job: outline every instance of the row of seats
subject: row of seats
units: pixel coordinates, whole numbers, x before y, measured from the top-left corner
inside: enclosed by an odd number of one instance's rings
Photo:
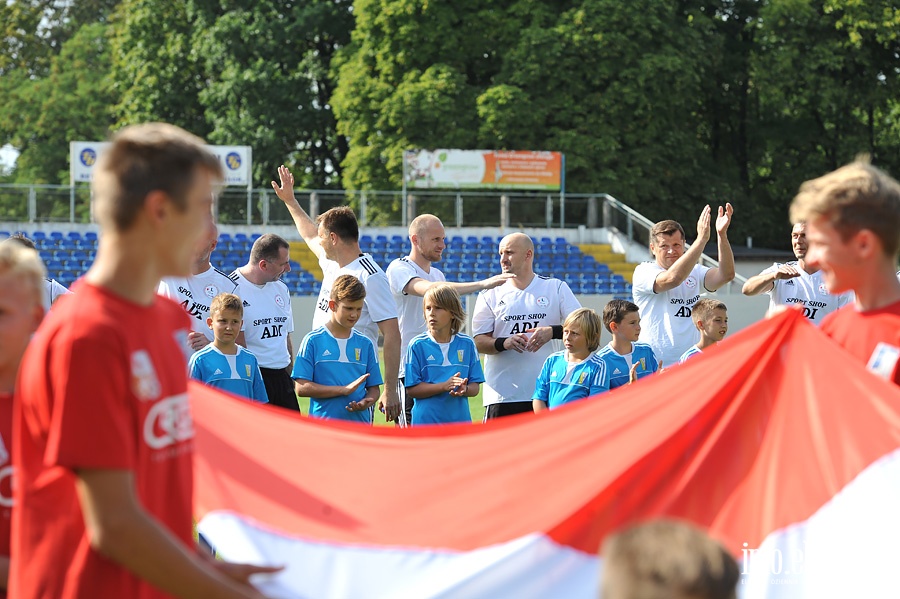
[[[535,262],[535,270],[541,274],[558,277],[567,281],[574,292],[583,294],[596,293],[630,294],[631,287],[621,275],[610,272],[608,265],[598,262],[561,238],[552,239],[545,237],[535,240],[537,247],[554,248],[544,254],[538,253]],[[95,233],[35,231],[26,235],[35,241],[51,277],[68,286],[84,273],[94,260],[97,237]],[[466,282],[480,280],[500,272],[496,249],[500,237],[455,236],[448,239],[448,248],[439,266],[450,281]],[[245,264],[252,244],[260,235],[233,234],[222,233],[219,238],[219,245],[211,257],[213,266],[227,273]],[[408,254],[408,241],[405,237],[380,235],[373,237],[363,235],[360,240],[361,245],[389,244],[395,247],[389,251],[371,251],[375,260],[385,268],[392,260]],[[319,292],[318,280],[297,262],[291,260],[291,271],[282,278],[291,292],[298,295],[313,295]],[[0,240],[10,234],[0,231]]]

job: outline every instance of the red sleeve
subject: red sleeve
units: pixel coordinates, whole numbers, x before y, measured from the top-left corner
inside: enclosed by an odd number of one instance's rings
[[[130,389],[128,351],[117,332],[105,327],[95,327],[88,331],[75,332],[71,339],[58,338],[49,361],[49,372],[52,409],[44,462],[48,466],[58,465],[69,469],[86,468],[134,469],[134,456],[136,425],[130,403],[136,401]]]

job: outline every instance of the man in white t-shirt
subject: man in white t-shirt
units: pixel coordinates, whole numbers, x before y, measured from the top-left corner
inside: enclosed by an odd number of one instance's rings
[[[769,312],[784,306],[801,306],[804,314],[812,323],[819,325],[825,316],[853,301],[854,294],[850,292],[835,295],[828,292],[821,270],[809,264],[805,259],[808,247],[806,232],[806,222],[794,224],[791,235],[792,247],[797,261],[783,264],[777,263],[747,280],[742,289],[743,295],[752,296],[764,292],[770,295]]]
[[[398,312],[401,337],[401,359],[398,388],[403,408],[400,424],[404,426],[411,423],[412,399],[406,397],[404,383],[404,367],[406,351],[411,340],[416,336],[426,331],[423,309],[423,296],[431,286],[445,282],[444,274],[432,264],[440,261],[445,247],[445,230],[439,218],[429,214],[422,214],[413,219],[408,228],[411,247],[410,255],[393,260],[386,271]],[[460,283],[448,283],[460,296],[498,286],[515,274],[504,273],[480,281]]]
[[[220,293],[233,293],[237,285],[224,273],[213,267],[210,261],[211,253],[216,249],[218,238],[218,230],[216,226],[212,226],[209,234],[194,259],[192,266],[192,276],[185,278],[163,278],[159,286],[158,293],[179,303],[191,318],[191,330],[186,341],[194,353],[213,341],[213,332],[207,324],[212,299]]]
[[[726,234],[733,212],[732,205],[726,204],[725,208],[719,207],[715,225],[718,236],[719,267],[710,268],[697,264],[710,235],[711,210],[709,205],[704,207],[697,224],[698,237],[686,252],[684,228],[674,220],[667,220],[656,223],[651,229],[649,247],[656,261],[639,264],[635,269],[632,282],[634,303],[640,307],[641,323],[640,341],[649,344],[664,365],[676,365],[682,354],[699,340],[699,332],[691,320],[691,308],[699,299],[703,291],[716,291],[735,277],[734,257]]]
[[[256,240],[251,249],[248,264],[237,269],[231,275],[231,280],[237,284],[236,294],[242,299],[244,327],[236,341],[254,354],[257,358],[270,404],[297,411],[299,407],[290,374],[293,354],[290,334],[294,329],[289,289],[279,278],[290,270],[289,245],[286,240],[275,234],[265,234]]]
[[[479,293],[473,313],[472,332],[479,352],[485,355],[484,365],[485,383],[483,394],[486,420],[524,412],[533,412],[532,399],[536,381],[545,360],[550,354],[560,349],[560,343],[552,340],[562,339],[562,323],[571,312],[581,307],[568,285],[559,279],[536,275],[533,270],[534,246],[531,238],[522,233],[514,233],[502,238],[499,247],[500,262],[503,273],[515,274],[501,285]]]
[[[289,169],[283,165],[278,168],[280,183],[272,181],[273,189],[289,210],[298,232],[317,257],[323,272],[323,279],[312,324],[313,329],[323,325],[330,319],[328,304],[332,284],[339,275],[348,274],[356,276],[367,287],[363,310],[354,328],[369,338],[377,349],[379,330],[383,336],[384,390],[377,403],[388,421],[398,421],[401,406],[397,390],[397,380],[400,362],[400,333],[396,308],[385,273],[370,255],[360,252],[358,223],[350,207],[336,207],[325,212],[314,222],[298,203],[293,192],[294,179]]]

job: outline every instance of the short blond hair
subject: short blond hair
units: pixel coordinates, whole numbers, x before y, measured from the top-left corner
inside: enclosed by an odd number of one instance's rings
[[[234,311],[243,316],[243,304],[241,299],[236,294],[223,292],[215,296],[212,301],[210,307],[210,317],[212,317],[216,314],[226,310]]]
[[[825,217],[845,241],[862,229],[871,230],[879,240],[886,255],[896,258],[900,250],[900,184],[886,173],[869,163],[865,156],[824,176],[803,183],[790,208],[790,218],[793,224]]]
[[[92,187],[94,215],[101,226],[120,231],[128,230],[134,222],[148,195],[153,191],[163,191],[171,198],[174,205],[181,211],[187,210],[187,196],[198,170],[206,170],[218,180],[223,178],[222,168],[216,156],[207,149],[202,139],[173,125],[162,123],[149,123],[125,127],[113,136],[111,146],[100,156],[94,169]]]
[[[579,308],[568,315],[563,324],[563,330],[572,326],[577,326],[584,337],[590,352],[594,351],[599,347],[603,323],[601,319],[593,309],[585,308]]]
[[[47,274],[43,263],[37,251],[29,248],[16,241],[7,239],[0,244],[0,274],[8,274],[18,277],[23,280],[25,284],[33,289],[36,301],[42,304],[43,284]]]
[[[713,317],[714,311],[719,310],[727,312],[727,307],[722,301],[706,298],[702,298],[696,302],[692,308],[691,317],[695,325],[702,321],[706,322]]]

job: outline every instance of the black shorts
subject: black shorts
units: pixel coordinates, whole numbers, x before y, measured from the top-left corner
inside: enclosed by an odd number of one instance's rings
[[[260,370],[268,397],[269,403],[272,405],[300,412],[298,401],[294,388],[294,383],[286,369],[287,368],[273,369],[260,367]]]
[[[397,424],[401,427],[405,427],[412,426],[412,411],[415,401],[413,398],[406,396],[405,377],[400,377],[398,380],[398,393],[401,403],[401,410],[400,419]]]
[[[522,413],[533,413],[533,403],[529,401],[527,402],[519,402],[497,403],[486,406],[483,421],[489,420]]]

